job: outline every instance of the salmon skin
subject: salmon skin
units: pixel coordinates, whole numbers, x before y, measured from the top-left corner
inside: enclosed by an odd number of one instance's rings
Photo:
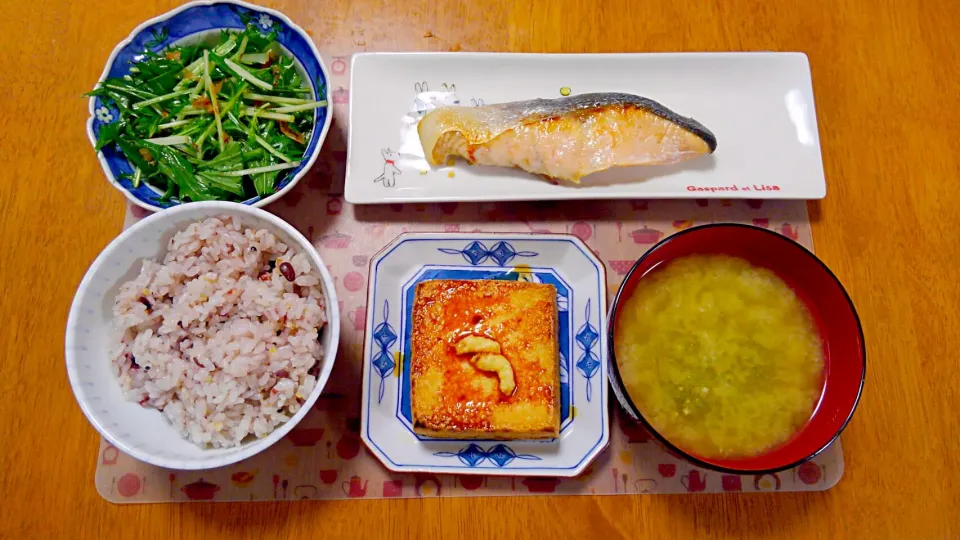
[[[578,183],[581,177],[613,167],[678,163],[716,150],[717,140],[712,132],[694,119],[682,116],[651,99],[623,93],[592,93],[552,99],[539,99],[474,107],[441,107],[426,114],[418,125],[418,134],[427,159],[432,165],[441,165],[448,156],[457,156],[477,164],[519,168],[532,173]]]

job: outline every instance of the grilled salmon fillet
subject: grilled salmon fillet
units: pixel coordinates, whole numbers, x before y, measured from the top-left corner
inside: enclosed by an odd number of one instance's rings
[[[584,176],[618,166],[672,164],[714,152],[718,143],[712,132],[695,120],[681,116],[655,101],[635,95],[616,93],[595,93],[552,99],[540,99],[475,107],[441,107],[430,112],[418,123],[418,133],[427,160],[433,165],[441,165],[448,156],[457,156],[477,164],[520,168],[529,172],[576,183]]]

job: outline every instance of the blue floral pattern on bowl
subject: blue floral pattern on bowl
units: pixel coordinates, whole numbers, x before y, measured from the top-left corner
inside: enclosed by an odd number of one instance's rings
[[[499,266],[504,266],[511,262],[515,257],[534,257],[538,255],[535,251],[517,251],[509,242],[501,241],[494,244],[489,249],[483,242],[473,241],[463,249],[447,248],[438,248],[438,251],[447,254],[459,254],[468,262],[473,266],[477,266],[491,260]]]
[[[577,345],[583,352],[579,358],[576,365],[577,368],[586,380],[586,395],[587,401],[592,401],[592,387],[591,380],[597,372],[601,363],[592,349],[599,338],[599,333],[595,327],[590,323],[591,304],[588,300],[585,310],[584,320],[586,321],[578,331],[576,338]]]
[[[384,300],[381,322],[376,326],[372,337],[379,348],[379,351],[373,360],[373,365],[380,377],[380,382],[378,394],[378,403],[382,401],[385,389],[385,380],[393,373],[395,366],[394,357],[390,350],[392,346],[397,340],[398,336],[389,322],[389,300]]]
[[[538,461],[542,459],[536,455],[528,454],[519,454],[504,444],[498,444],[486,450],[476,444],[472,443],[456,452],[437,452],[433,454],[438,457],[457,457],[463,463],[469,467],[476,467],[488,460],[494,464],[497,468],[502,468],[508,465],[516,459]]]
[[[311,38],[300,28],[279,12],[238,1],[198,1],[189,3],[140,25],[111,54],[100,80],[126,75],[145,49],[159,51],[174,43],[189,37],[225,29],[243,30],[249,20],[265,31],[278,30],[277,42],[285,48],[302,67],[313,90],[315,100],[326,99],[328,72]],[[133,173],[133,168],[120,151],[110,145],[98,154],[102,167],[110,182],[136,204],[146,209],[154,211],[180,204],[178,200],[160,201],[162,193],[143,182],[136,189],[130,180],[120,176]],[[263,199],[256,197],[246,200],[243,204],[262,206],[280,197],[303,177],[316,159],[331,122],[331,114],[327,107],[316,108],[314,128],[301,164],[281,177],[275,193]],[[95,146],[101,127],[119,119],[119,112],[99,98],[91,98],[87,126],[88,137]]]

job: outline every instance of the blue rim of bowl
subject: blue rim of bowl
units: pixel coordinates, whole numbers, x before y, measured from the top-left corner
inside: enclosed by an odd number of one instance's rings
[[[250,17],[263,29],[272,28],[276,23],[280,25],[278,41],[309,76],[315,99],[320,99],[321,87],[329,105],[315,110],[314,128],[301,164],[287,173],[274,193],[265,198],[256,197],[236,202],[255,207],[261,207],[278,199],[292,188],[310,169],[318,157],[332,120],[332,111],[329,102],[329,73],[313,41],[305,31],[280,12],[238,0],[198,0],[184,5],[141,23],[112,50],[97,84],[110,76],[121,76],[128,73],[129,63],[155,38],[154,33],[166,32],[165,37],[151,48],[158,50],[188,37],[221,29],[241,30],[244,26],[241,17]],[[118,180],[118,174],[133,172],[129,162],[115,148],[106,148],[97,153],[100,164],[109,182],[133,203],[147,210],[156,212],[183,204],[175,200],[164,205],[155,200],[161,195],[144,183],[135,189],[129,180]],[[105,106],[98,97],[90,97],[89,102],[89,116],[86,123],[88,138],[95,147],[100,126],[109,123],[119,115],[118,111]],[[198,10],[207,14],[193,17],[179,25],[180,29],[171,35],[168,28],[175,18],[192,10]],[[232,24],[209,25],[211,18],[222,19]],[[110,116],[111,120],[105,123],[98,118],[98,111]]]
[[[611,305],[607,321],[608,344],[609,378],[619,402],[635,420],[640,422],[661,444],[684,459],[702,468],[728,474],[745,475],[758,475],[778,473],[798,466],[818,456],[837,440],[852,419],[862,396],[866,375],[866,347],[862,325],[856,309],[848,293],[834,273],[812,252],[794,240],[764,228],[738,223],[714,223],[692,227],[667,237],[656,244],[634,263],[622,282]],[[698,458],[677,447],[655,429],[638,408],[624,386],[616,358],[614,340],[617,310],[622,293],[632,276],[644,261],[664,245],[681,236],[710,228],[738,228],[754,230],[774,236],[799,250],[817,262],[835,283],[843,294],[856,322],[859,334],[862,363],[862,375],[858,386],[857,395],[850,412],[836,432],[816,450],[805,457],[785,465],[766,469],[738,469],[715,465]]]

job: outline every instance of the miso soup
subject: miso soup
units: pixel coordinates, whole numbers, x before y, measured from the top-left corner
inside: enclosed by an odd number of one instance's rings
[[[626,391],[651,425],[673,444],[691,454],[705,458],[747,457],[763,453],[789,440],[810,419],[822,392],[824,362],[822,344],[809,310],[786,283],[769,270],[753,266],[743,259],[719,255],[694,255],[677,259],[645,276],[630,296],[620,300],[614,339],[616,359]]]

